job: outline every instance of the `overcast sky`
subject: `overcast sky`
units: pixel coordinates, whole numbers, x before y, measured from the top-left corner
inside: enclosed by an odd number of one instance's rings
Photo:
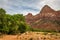
[[[31,13],[34,15],[40,12],[40,11],[44,5],[48,5],[52,8],[56,10],[60,10],[60,0],[0,0],[0,8],[4,8],[5,9],[7,13],[11,14],[20,13],[24,15],[25,15],[30,12]]]

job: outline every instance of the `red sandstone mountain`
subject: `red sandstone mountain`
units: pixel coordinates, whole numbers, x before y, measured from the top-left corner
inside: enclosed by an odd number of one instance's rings
[[[29,14],[25,16],[25,17],[27,24],[28,24],[32,23],[34,15],[33,17],[32,13],[27,13]]]
[[[40,14],[35,15],[35,18],[39,18],[37,19],[42,18],[51,19],[55,20],[53,19],[57,20],[58,15],[60,15],[60,11],[56,11],[51,8],[47,5],[45,5],[39,13]]]
[[[55,12],[54,10],[47,5],[45,5],[42,9],[40,13],[47,13],[50,12],[48,13]]]
[[[54,30],[58,30],[59,29],[60,30],[59,28],[60,28],[60,15],[60,11],[56,11],[51,8],[47,5],[45,5],[39,13],[40,14],[38,14],[34,16],[30,13],[29,14],[25,16],[26,22],[34,28],[49,29]],[[59,26],[59,27],[58,27],[58,26]]]

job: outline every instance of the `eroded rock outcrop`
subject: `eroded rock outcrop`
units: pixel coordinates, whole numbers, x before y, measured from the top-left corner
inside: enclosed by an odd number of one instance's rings
[[[52,9],[52,8],[47,5],[45,5],[42,9],[37,15],[33,16],[32,13],[27,13],[29,14],[25,16],[26,20],[26,24],[27,23],[33,27],[34,28],[40,28],[47,29],[51,29],[58,30],[56,29],[60,30],[59,27],[60,29],[60,11],[56,11]],[[46,20],[47,20],[47,21],[46,22]]]

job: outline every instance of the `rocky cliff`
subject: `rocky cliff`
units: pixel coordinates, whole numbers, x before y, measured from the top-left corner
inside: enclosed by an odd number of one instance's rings
[[[52,30],[60,30],[60,11],[56,11],[52,9],[52,8],[47,5],[45,5],[42,9],[37,15],[33,16],[32,13],[27,13],[29,14],[25,16],[26,22],[26,23],[30,25],[34,28],[49,29]]]

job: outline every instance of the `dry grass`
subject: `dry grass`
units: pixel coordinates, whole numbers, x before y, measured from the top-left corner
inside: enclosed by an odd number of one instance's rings
[[[26,33],[19,35],[5,35],[1,37],[0,36],[0,40],[60,40],[60,33],[56,33],[54,34],[50,33],[38,32],[26,32]]]

